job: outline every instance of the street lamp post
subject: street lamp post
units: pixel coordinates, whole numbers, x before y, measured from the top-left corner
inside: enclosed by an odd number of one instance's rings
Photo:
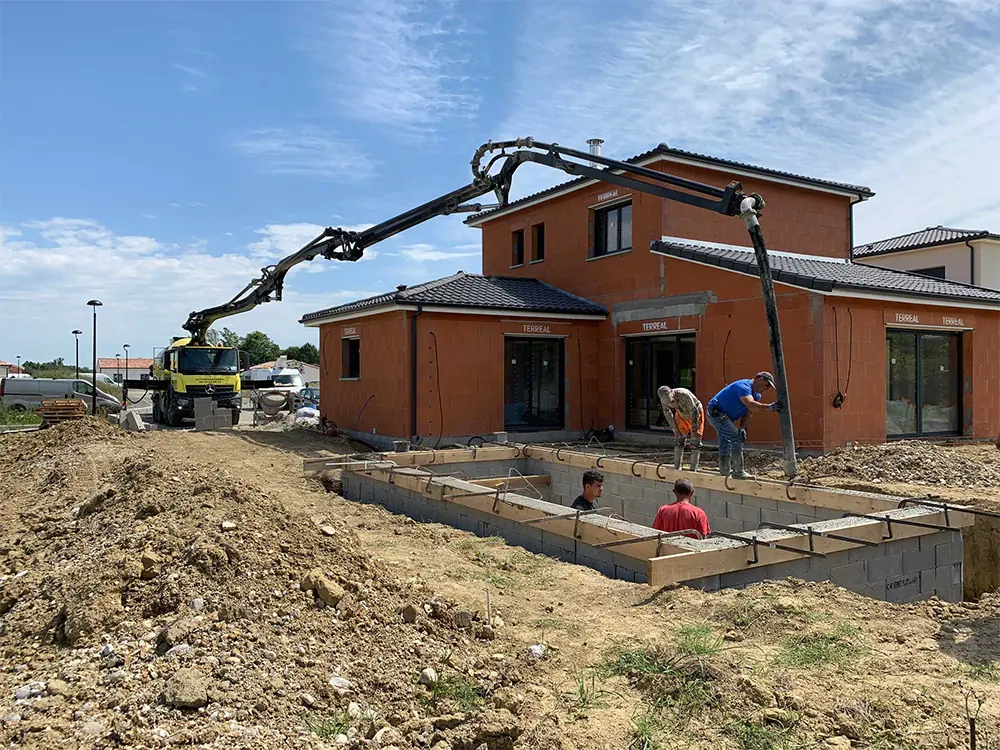
[[[125,352],[125,380],[129,380],[129,356],[128,351],[131,346],[127,343],[123,344],[123,348]]]
[[[21,361],[21,357],[20,355],[16,355],[17,363],[17,370],[19,375],[22,374],[20,363]]]
[[[76,358],[75,371],[76,369],[76,380],[79,380],[79,337],[83,332],[77,329],[78,330],[71,331],[75,338]]]
[[[97,311],[97,307],[104,305],[100,300],[95,299],[88,301],[87,305],[93,307],[93,343],[92,366],[92,403],[91,407],[92,415],[96,415],[97,393]]]
[[[121,382],[120,354],[116,353],[116,376],[119,383]]]

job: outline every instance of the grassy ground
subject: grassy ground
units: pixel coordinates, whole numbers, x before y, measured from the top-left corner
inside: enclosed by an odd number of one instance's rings
[[[31,412],[14,410],[0,403],[0,425],[5,426],[35,425],[41,423],[41,417]]]

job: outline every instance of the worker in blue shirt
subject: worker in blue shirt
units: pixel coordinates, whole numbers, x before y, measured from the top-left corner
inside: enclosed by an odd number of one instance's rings
[[[718,438],[720,474],[739,479],[751,478],[744,468],[743,445],[746,439],[746,430],[754,410],[778,411],[782,407],[776,402],[766,404],[761,402],[762,394],[775,387],[773,376],[768,372],[759,372],[754,378],[738,380],[727,385],[710,400],[707,406],[707,419],[717,432]]]

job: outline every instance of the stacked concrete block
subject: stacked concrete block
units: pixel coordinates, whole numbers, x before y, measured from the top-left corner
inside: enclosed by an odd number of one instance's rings
[[[227,408],[219,408],[212,398],[195,398],[194,402],[195,430],[204,431],[232,427],[232,410]]]

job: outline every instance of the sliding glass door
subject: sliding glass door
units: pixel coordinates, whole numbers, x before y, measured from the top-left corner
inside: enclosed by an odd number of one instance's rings
[[[955,435],[961,433],[961,384],[962,380],[961,335],[956,333],[890,330],[887,334],[886,385],[887,414],[886,419],[887,437],[912,437],[934,435]]]
[[[518,338],[506,337],[505,342],[505,397],[504,420],[506,430],[515,431],[553,429],[562,429],[564,425],[564,373],[563,340],[548,338]]]

